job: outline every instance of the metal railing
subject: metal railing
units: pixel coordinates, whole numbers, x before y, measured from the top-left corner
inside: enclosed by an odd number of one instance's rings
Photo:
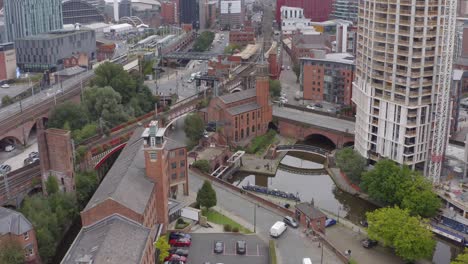
[[[330,153],[329,151],[319,147],[308,145],[303,145],[300,144],[296,145],[280,145],[276,147],[276,151],[300,151],[309,152],[323,156],[325,156],[325,157]]]

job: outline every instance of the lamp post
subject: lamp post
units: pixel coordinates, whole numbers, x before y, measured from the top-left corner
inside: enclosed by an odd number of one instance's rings
[[[258,204],[254,203],[254,233],[256,233],[256,209],[257,205]]]
[[[340,210],[344,210],[343,209],[341,205],[339,207],[338,205],[338,210],[337,221],[339,224],[339,218]]]

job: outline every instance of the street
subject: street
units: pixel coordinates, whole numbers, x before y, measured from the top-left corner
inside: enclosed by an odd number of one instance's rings
[[[262,239],[266,241],[270,239],[269,232],[271,226],[277,221],[282,221],[282,216],[260,206],[256,207],[256,221],[254,221],[254,203],[244,198],[239,194],[231,192],[214,184],[213,185],[217,195],[217,206],[223,208],[223,213],[228,212],[245,221],[252,225],[256,224],[256,232]],[[301,263],[303,257],[310,257],[313,263],[342,263],[325,247],[323,253],[324,257],[322,262],[320,262],[321,252],[317,242],[313,242],[307,239],[301,232],[301,228],[295,229],[289,228],[280,238],[276,239],[278,258],[282,264],[297,263]],[[196,192],[201,188],[204,179],[190,172],[189,171],[190,192]]]

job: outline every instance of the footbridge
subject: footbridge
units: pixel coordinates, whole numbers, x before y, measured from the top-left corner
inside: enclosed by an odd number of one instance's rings
[[[216,178],[222,178],[230,175],[236,171],[241,165],[242,167],[242,157],[245,153],[245,151],[238,151],[232,155],[226,162],[226,164],[222,165],[212,172],[210,175]]]
[[[283,152],[287,151],[300,152],[310,153],[315,154],[321,156],[325,158],[329,155],[330,152],[328,150],[314,146],[308,145],[296,144],[298,145],[280,145],[276,147],[276,152]]]

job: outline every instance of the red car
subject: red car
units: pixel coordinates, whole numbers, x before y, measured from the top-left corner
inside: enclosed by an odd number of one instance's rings
[[[191,246],[191,242],[190,239],[185,239],[185,238],[183,239],[171,239],[169,242],[169,243],[171,246],[180,247],[187,247]]]
[[[187,260],[187,258],[183,256],[181,256],[174,254],[170,254],[169,256],[164,259],[164,261],[181,261],[185,263]]]

